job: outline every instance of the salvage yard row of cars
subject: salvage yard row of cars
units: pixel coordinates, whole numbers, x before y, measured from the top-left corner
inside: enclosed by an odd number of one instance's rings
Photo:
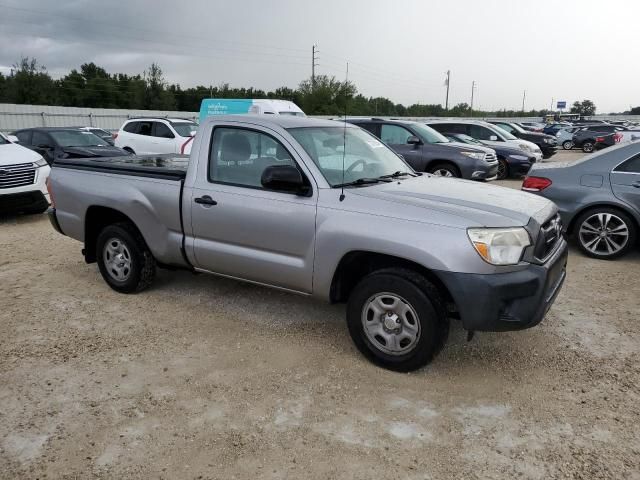
[[[85,262],[96,263],[105,282],[118,293],[138,293],[152,284],[157,267],[220,275],[345,304],[349,332],[357,348],[374,363],[393,370],[410,371],[428,364],[438,353],[447,339],[450,319],[457,319],[468,332],[519,330],[537,325],[551,307],[566,278],[567,233],[585,254],[602,260],[620,257],[636,246],[640,212],[640,142],[628,142],[568,163],[541,161],[558,150],[543,134],[535,136],[509,122],[490,123],[472,120],[435,120],[424,122],[370,118],[345,118],[335,121],[275,115],[217,115],[204,118],[200,125],[182,119],[130,119],[120,129],[113,145],[84,128],[25,129],[0,144],[0,199],[32,192],[40,201],[22,210],[40,212],[52,201],[48,216],[55,231],[82,242]],[[521,191],[491,185],[488,181],[498,176],[526,174]]]

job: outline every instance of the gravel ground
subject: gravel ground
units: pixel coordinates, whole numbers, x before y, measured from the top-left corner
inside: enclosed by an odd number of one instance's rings
[[[640,326],[639,253],[614,262],[591,261],[572,249],[566,285],[543,324],[528,331],[498,334],[479,334],[468,344],[463,330],[455,323],[445,349],[430,366],[412,374],[397,374],[374,367],[360,356],[351,343],[344,320],[344,307],[325,305],[304,298],[228,280],[179,272],[161,272],[153,288],[139,295],[119,295],[105,286],[95,265],[83,264],[79,243],[55,233],[43,215],[0,219],[0,478],[142,478],[219,479],[243,478],[368,479],[515,478],[640,479]]]

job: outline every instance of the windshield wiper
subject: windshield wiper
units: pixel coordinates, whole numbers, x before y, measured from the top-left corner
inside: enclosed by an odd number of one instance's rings
[[[396,172],[378,177],[379,179],[383,179],[396,178],[407,175],[412,176],[416,176],[416,175],[409,172],[396,171]]]
[[[340,188],[348,186],[359,186],[373,184],[382,182],[387,183],[393,181],[388,178],[384,178],[360,178],[351,182],[347,182],[340,184],[333,185],[332,188]]]

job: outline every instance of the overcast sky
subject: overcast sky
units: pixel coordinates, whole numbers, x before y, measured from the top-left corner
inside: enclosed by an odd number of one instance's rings
[[[470,101],[472,81],[477,81],[476,106],[489,110],[501,108],[520,109],[526,89],[526,108],[549,108],[552,100],[593,99],[600,113],[625,110],[640,103],[637,24],[640,18],[640,0],[605,2],[593,0],[319,0],[188,0],[109,0],[0,0],[0,71],[6,72],[22,56],[35,56],[55,78],[86,62],[95,62],[110,72],[141,73],[152,61],[160,64],[168,81],[187,86],[227,84],[272,89],[281,86],[294,87],[311,74],[311,49],[314,42],[319,48],[317,73],[344,79],[348,60],[349,78],[365,96],[384,96],[401,103],[445,103],[444,72],[451,70],[450,105]]]

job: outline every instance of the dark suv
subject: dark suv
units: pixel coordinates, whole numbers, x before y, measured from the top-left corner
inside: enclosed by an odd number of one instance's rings
[[[614,145],[620,142],[622,135],[618,132],[625,129],[612,125],[591,125],[578,129],[573,135],[572,141],[574,146],[582,149],[586,153],[590,153],[594,151]]]
[[[549,158],[557,152],[558,148],[556,137],[542,133],[526,131],[520,126],[513,122],[499,121],[491,121],[489,122],[505,130],[518,138],[529,141],[536,144],[542,152],[545,159]]]
[[[420,172],[427,172],[437,175],[477,180],[492,180],[496,178],[498,167],[498,163],[495,151],[487,147],[466,145],[462,143],[455,143],[450,141],[444,136],[426,125],[415,122],[406,121],[375,119],[358,119],[347,119],[347,121],[368,131],[379,138],[397,153],[403,156],[413,169]]]

